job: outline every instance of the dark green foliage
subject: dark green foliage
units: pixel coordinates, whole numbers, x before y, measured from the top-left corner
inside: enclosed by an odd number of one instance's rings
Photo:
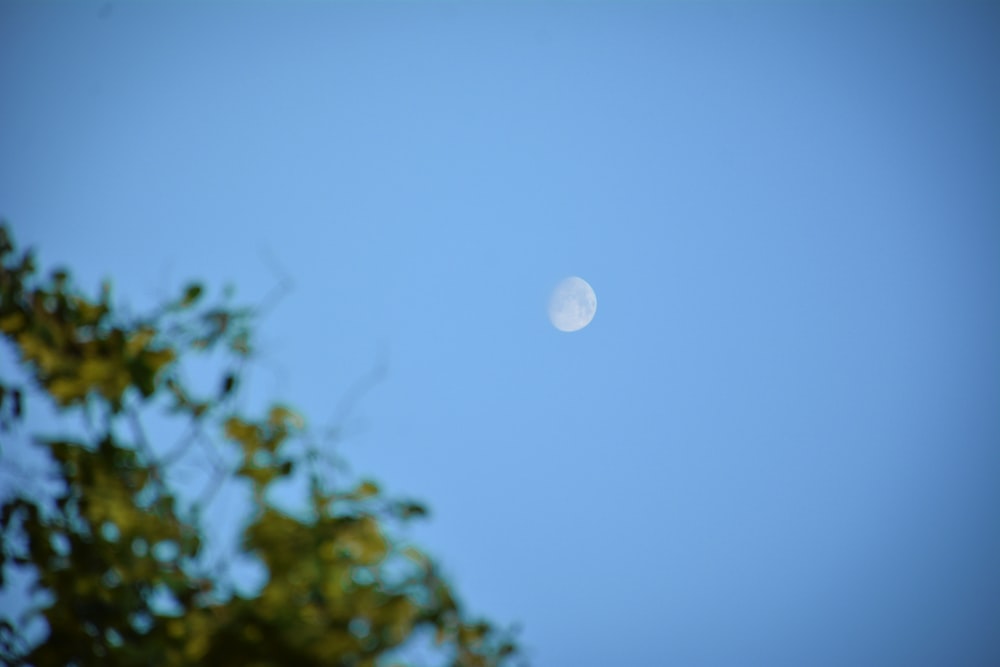
[[[0,659],[12,665],[315,665],[372,667],[390,664],[393,652],[426,630],[436,638],[440,662],[458,667],[504,665],[516,649],[510,639],[487,624],[468,620],[434,562],[420,550],[393,540],[387,526],[427,514],[419,503],[386,499],[376,483],[366,480],[339,488],[329,482],[302,415],[278,404],[257,419],[236,413],[232,399],[241,385],[241,372],[252,351],[250,329],[253,312],[220,305],[198,308],[205,298],[202,285],[190,284],[178,299],[146,317],[124,318],[112,304],[107,284],[95,301],[78,293],[65,269],[39,280],[31,253],[18,254],[6,226],[0,225],[0,331],[19,356],[21,385],[0,377],[0,458],[10,451],[8,441],[24,429],[25,400],[49,401],[60,413],[85,415],[90,427],[71,437],[34,437],[56,471],[56,489],[50,497],[24,493],[3,498],[0,507],[0,586],[9,585],[13,567],[34,570],[48,637],[31,647],[17,624],[0,621]],[[211,492],[192,502],[171,485],[170,467],[203,440],[238,463],[217,468],[220,477],[244,479],[252,490],[252,505],[239,548],[257,558],[267,570],[267,580],[252,599],[233,594],[203,559],[205,537],[198,517],[211,510]],[[210,396],[201,397],[185,383],[179,370],[183,360],[207,350],[221,352],[226,368]],[[141,421],[151,409],[183,421],[195,435],[168,449],[147,440]],[[267,490],[274,481],[295,478],[306,489],[301,516],[291,516],[268,503]]]

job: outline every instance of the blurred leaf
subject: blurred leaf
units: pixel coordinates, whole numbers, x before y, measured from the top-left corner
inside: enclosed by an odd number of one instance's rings
[[[224,398],[231,393],[235,386],[236,378],[232,373],[228,373],[224,378],[222,387],[220,391],[220,398]]]
[[[241,332],[233,337],[230,343],[230,348],[236,353],[242,356],[248,356],[250,353],[249,335],[245,332]]]
[[[87,388],[86,384],[77,379],[71,378],[57,378],[50,383],[47,390],[60,405],[68,405],[83,398],[86,392]]]
[[[419,503],[413,502],[403,502],[397,504],[396,510],[400,518],[406,520],[425,517],[429,514],[425,506]]]
[[[286,407],[278,405],[272,408],[269,414],[268,421],[272,427],[290,427],[296,429],[301,429],[305,427],[305,421],[301,415]]]
[[[0,620],[0,660],[15,664],[96,666],[279,665],[377,667],[413,638],[435,629],[453,665],[500,665],[513,650],[487,625],[468,622],[430,557],[414,547],[400,547],[387,529],[394,519],[426,515],[423,504],[383,499],[376,481],[329,479],[325,462],[300,413],[284,405],[245,414],[211,409],[241,386],[240,372],[250,353],[249,310],[217,308],[201,313],[191,308],[202,296],[201,284],[188,284],[180,301],[138,318],[114,307],[106,281],[96,302],[76,292],[67,270],[36,279],[31,253],[18,254],[6,226],[0,224],[0,332],[17,352],[22,375],[15,384],[0,375],[0,428],[23,415],[23,385],[56,405],[63,440],[27,435],[48,458],[50,470],[36,497],[13,494],[0,500],[0,587],[11,581],[9,565],[31,569],[35,606],[20,626]],[[222,519],[241,523],[239,547],[230,560],[207,557],[217,536],[204,532],[203,516],[231,508],[211,502],[223,484],[238,487],[241,480],[251,485],[244,512]],[[222,355],[223,375],[189,386],[184,379],[196,351],[207,347]],[[266,571],[259,591],[234,595],[231,566],[254,557]],[[302,492],[299,514],[287,514],[269,504],[265,488],[280,478]],[[30,626],[48,628],[43,642],[25,631]],[[160,442],[166,433],[184,433],[178,442]],[[195,400],[207,385],[209,400]],[[147,432],[142,425],[147,419],[158,427]],[[194,497],[191,487],[206,482]]]
[[[187,286],[179,303],[179,307],[183,308],[187,308],[195,304],[199,299],[203,292],[203,288],[201,284],[193,283]]]
[[[26,322],[25,315],[21,312],[13,312],[0,317],[0,332],[7,334],[15,334],[24,329]]]
[[[140,353],[148,346],[155,336],[156,331],[151,328],[145,327],[128,336],[125,352],[128,357],[135,357]]]
[[[378,495],[380,490],[377,484],[369,480],[364,480],[353,492],[351,495],[354,499],[363,500]]]

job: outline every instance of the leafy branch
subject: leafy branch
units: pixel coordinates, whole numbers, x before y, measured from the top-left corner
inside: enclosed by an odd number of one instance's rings
[[[0,620],[0,659],[11,665],[114,665],[285,664],[369,667],[388,664],[422,636],[434,635],[439,663],[456,667],[489,667],[507,664],[518,652],[511,635],[489,623],[469,618],[435,562],[419,549],[394,537],[391,526],[427,515],[421,503],[387,498],[373,480],[333,480],[328,468],[338,462],[322,452],[304,417],[286,405],[274,405],[255,418],[239,413],[235,400],[254,352],[251,329],[262,308],[236,308],[225,302],[203,306],[204,288],[192,282],[177,298],[144,316],[123,315],[113,304],[107,282],[95,299],[82,295],[62,269],[39,279],[32,252],[17,252],[6,225],[0,225],[0,331],[18,355],[23,383],[0,378],[0,434],[4,441],[22,435],[29,400],[46,402],[61,415],[80,415],[81,432],[57,437],[32,434],[55,476],[54,491],[26,484],[0,502],[0,587],[27,570],[35,574],[34,607],[25,620]],[[239,553],[258,559],[268,574],[259,592],[242,595],[225,588],[226,561],[207,565],[204,517],[222,484],[237,481],[249,488],[249,514],[240,533]],[[182,369],[199,358],[209,358],[222,368],[214,390],[200,393],[184,380]],[[280,481],[302,490],[299,511],[293,515],[269,502],[269,490]],[[155,431],[146,429],[146,415],[180,424],[180,438],[158,450]],[[177,483],[187,462],[208,476],[194,500]],[[341,417],[350,412],[358,395],[381,377],[381,366],[345,399]],[[45,620],[46,640],[28,641],[24,629],[33,617]],[[0,466],[23,478],[13,462],[3,456]]]

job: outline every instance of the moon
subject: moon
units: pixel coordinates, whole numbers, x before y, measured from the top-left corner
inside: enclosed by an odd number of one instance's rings
[[[572,276],[564,279],[553,290],[549,303],[548,310],[550,321],[556,329],[565,332],[575,332],[587,326],[592,320],[596,312],[597,304],[596,294],[590,285],[580,277]]]

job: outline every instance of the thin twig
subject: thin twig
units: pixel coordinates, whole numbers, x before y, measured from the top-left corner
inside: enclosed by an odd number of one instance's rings
[[[126,411],[138,446],[147,459],[149,468],[153,478],[162,488],[164,484],[159,472],[160,468],[153,451],[145,434],[144,429],[134,406],[130,406]]]
[[[347,420],[355,411],[361,400],[383,381],[387,375],[388,364],[386,360],[387,354],[383,346],[379,353],[375,365],[366,373],[356,380],[340,399],[334,411],[333,423],[327,430],[327,437],[334,439],[344,432]]]
[[[193,417],[188,433],[168,452],[161,458],[160,462],[162,466],[166,467],[174,464],[189,450],[191,446],[201,433],[201,420]]]
[[[279,302],[286,294],[292,290],[294,286],[294,282],[290,275],[282,269],[277,260],[267,247],[260,249],[261,257],[278,280],[277,284],[269,291],[257,306],[253,310],[255,316],[260,316],[265,314]]]
[[[220,489],[225,479],[229,472],[222,468],[213,465],[213,475],[199,497],[195,502],[196,506],[203,510],[210,504]]]

